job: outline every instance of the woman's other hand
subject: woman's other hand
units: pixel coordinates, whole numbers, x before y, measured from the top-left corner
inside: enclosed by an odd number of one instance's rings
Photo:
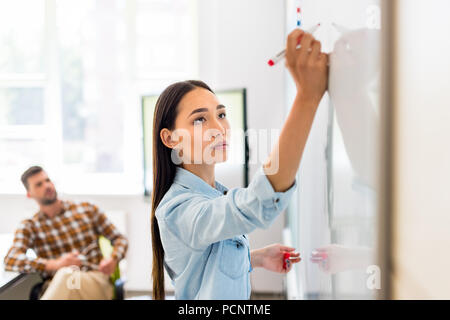
[[[253,267],[261,267],[265,269],[273,272],[282,273],[288,273],[292,268],[293,264],[297,263],[301,261],[300,253],[294,252],[295,248],[290,247],[279,244],[274,244],[263,248],[254,250],[251,253],[251,262]],[[285,263],[284,258],[284,253],[289,253],[291,258],[290,257],[289,262]]]

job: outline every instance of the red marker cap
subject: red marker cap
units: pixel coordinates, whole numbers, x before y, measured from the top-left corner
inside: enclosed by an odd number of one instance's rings
[[[287,269],[287,261],[289,261],[290,255],[290,253],[284,253],[283,258],[283,268],[286,269]]]

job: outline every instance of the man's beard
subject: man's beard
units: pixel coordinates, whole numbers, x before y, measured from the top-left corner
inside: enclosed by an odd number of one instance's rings
[[[41,204],[39,205],[44,205],[44,206],[53,204],[58,200],[56,191],[55,194],[55,196],[51,198],[42,198],[37,201]]]

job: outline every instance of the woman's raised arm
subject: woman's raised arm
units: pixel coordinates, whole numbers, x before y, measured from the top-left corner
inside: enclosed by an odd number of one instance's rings
[[[288,189],[293,185],[296,173],[299,167],[302,156],[318,106],[328,86],[328,55],[321,52],[321,44],[310,34],[296,28],[288,37],[286,53],[286,66],[290,72],[295,82],[297,89],[297,94],[293,106],[283,127],[278,141],[264,165],[264,171],[273,187],[276,192],[283,192]],[[301,47],[297,49],[299,42],[299,38]]]

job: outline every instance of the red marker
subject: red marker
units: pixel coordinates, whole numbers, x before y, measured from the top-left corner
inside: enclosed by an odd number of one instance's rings
[[[286,53],[286,49],[285,49],[279,53],[268,61],[269,66],[273,66],[276,64],[284,58]],[[310,29],[305,32],[307,32],[312,34],[319,28],[321,24],[319,23]],[[299,40],[300,43],[301,39],[301,37]],[[299,47],[298,45],[297,50]]]
[[[284,253],[283,260],[283,269],[287,269],[287,264],[290,263],[290,253]]]

